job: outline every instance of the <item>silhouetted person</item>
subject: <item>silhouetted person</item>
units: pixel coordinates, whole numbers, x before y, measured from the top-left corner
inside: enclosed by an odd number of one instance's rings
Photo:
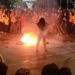
[[[70,69],[71,68],[66,67],[62,67],[59,71],[59,74],[62,75],[72,75],[72,73]]]
[[[59,68],[58,68],[56,64],[52,63],[53,64],[49,64],[45,66],[44,67],[42,71],[41,75],[58,75]]]
[[[37,24],[40,30],[40,31],[44,31],[46,26],[46,23],[44,18],[40,18],[39,22]]]
[[[36,50],[38,53],[38,51],[39,44],[42,38],[43,42],[43,43],[45,51],[47,51],[46,44],[46,38],[45,34],[46,24],[48,23],[46,23],[44,18],[40,18],[39,23],[38,21],[37,25],[39,29],[38,41],[37,42]]]
[[[2,56],[0,56],[0,75],[6,75],[8,67],[7,66],[3,61]]]
[[[30,74],[30,70],[25,68],[20,68],[16,71],[15,75],[29,75]]]

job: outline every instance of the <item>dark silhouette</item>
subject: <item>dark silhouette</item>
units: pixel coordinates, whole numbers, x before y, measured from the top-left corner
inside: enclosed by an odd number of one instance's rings
[[[3,61],[1,55],[0,58],[0,75],[6,75],[8,67],[7,66]]]
[[[21,68],[17,70],[15,74],[16,75],[29,75],[30,74],[30,70],[25,68]]]
[[[58,75],[59,68],[58,68],[56,64],[52,63],[53,64],[49,64],[44,67],[42,71],[42,74],[40,75]]]
[[[46,44],[46,40],[45,31],[47,23],[46,23],[44,18],[40,18],[39,23],[38,21],[37,25],[39,29],[38,41],[37,42],[36,50],[38,53],[38,47],[41,40],[42,38],[43,42],[45,51],[47,51]]]
[[[66,67],[62,67],[59,71],[59,74],[62,75],[72,75],[72,73],[70,69],[71,68]]]
[[[41,31],[44,31],[46,26],[46,23],[44,18],[40,18],[39,22],[37,23],[38,27]]]

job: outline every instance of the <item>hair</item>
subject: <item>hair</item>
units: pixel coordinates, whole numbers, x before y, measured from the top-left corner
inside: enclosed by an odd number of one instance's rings
[[[56,64],[52,63],[51,64],[47,64],[46,67],[45,65],[42,71],[42,75],[58,75],[58,70],[59,70]]]
[[[45,24],[45,20],[42,16],[42,18],[40,18],[39,23],[41,23]]]
[[[25,68],[20,68],[16,71],[15,75],[29,75],[30,74],[30,70]]]
[[[66,67],[62,67],[59,71],[60,75],[72,75],[72,73],[70,69],[71,68]]]
[[[38,23],[37,24],[40,29],[44,29],[46,25],[45,19],[44,18],[40,18]]]

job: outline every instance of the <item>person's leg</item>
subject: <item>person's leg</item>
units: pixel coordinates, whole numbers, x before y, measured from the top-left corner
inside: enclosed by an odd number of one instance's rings
[[[45,52],[47,52],[46,42],[46,38],[43,34],[43,44]]]
[[[36,52],[38,52],[39,45],[42,37],[42,33],[40,32],[38,36],[38,38],[36,46]]]

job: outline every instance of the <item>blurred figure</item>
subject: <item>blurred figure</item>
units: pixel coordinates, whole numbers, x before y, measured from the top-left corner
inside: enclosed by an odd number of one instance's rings
[[[16,25],[17,19],[16,18],[16,14],[13,10],[10,15],[10,19],[11,23],[10,31],[12,34],[16,34]]]
[[[56,64],[52,63],[47,65],[43,68],[41,75],[58,75],[59,68],[58,68]]]
[[[17,70],[15,74],[16,75],[29,75],[30,74],[30,70],[25,68],[21,68]]]
[[[47,51],[46,44],[46,36],[45,32],[46,26],[47,23],[46,23],[44,18],[40,18],[39,23],[38,21],[37,25],[39,29],[38,41],[37,42],[36,49],[37,53],[38,51],[39,44],[42,38],[43,42],[43,43],[45,51]]]
[[[62,75],[72,75],[70,68],[66,67],[62,67],[59,71],[59,74]]]
[[[8,31],[9,22],[9,18],[7,14],[7,12],[3,17],[3,22],[4,20],[3,24],[4,22],[4,31],[3,29],[5,35],[6,34],[7,34],[9,30]]]
[[[4,32],[3,33],[4,27],[3,18],[4,14],[2,9],[0,9],[0,33],[3,34]]]
[[[7,66],[4,62],[3,58],[0,54],[0,75],[6,75],[8,67]]]

